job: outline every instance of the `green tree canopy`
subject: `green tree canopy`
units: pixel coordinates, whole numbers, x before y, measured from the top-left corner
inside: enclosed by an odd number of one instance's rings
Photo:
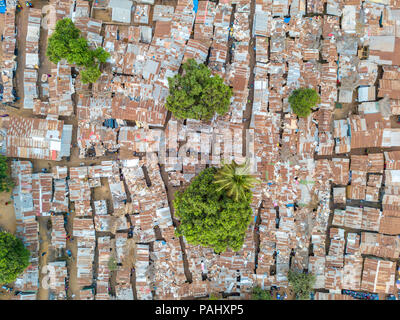
[[[175,213],[180,219],[180,224],[176,231],[178,236],[183,235],[189,243],[213,248],[216,253],[224,252],[229,247],[236,251],[240,250],[243,244],[246,231],[251,219],[252,211],[250,205],[252,195],[250,191],[246,191],[243,201],[237,202],[228,196],[224,190],[217,190],[218,186],[214,183],[217,169],[213,167],[204,170],[193,180],[188,188],[183,192],[176,192],[174,203]]]
[[[210,295],[209,293],[209,297],[208,300],[220,300],[219,296],[213,293],[211,293]]]
[[[217,191],[225,190],[228,196],[233,198],[236,201],[246,199],[246,194],[255,184],[259,182],[257,179],[250,174],[250,167],[248,161],[240,165],[233,161],[232,163],[223,165],[218,171],[215,177],[215,182],[218,186]]]
[[[219,75],[212,76],[210,70],[203,64],[198,64],[194,59],[190,59],[182,65],[184,71],[183,75],[178,74],[171,78],[168,78],[169,84],[169,95],[167,99],[166,108],[171,111],[176,118],[181,119],[191,118],[189,119],[207,120],[211,119],[215,113],[222,115],[228,111],[232,92],[231,88],[224,84],[223,80]]]
[[[109,259],[108,263],[108,267],[110,271],[114,271],[118,269],[118,265],[116,260],[114,256],[111,256]]]
[[[18,276],[29,266],[29,262],[30,252],[24,246],[23,242],[10,233],[2,231],[0,231],[0,284],[5,284],[10,283],[15,281]]]
[[[252,300],[273,300],[273,298],[271,294],[268,290],[263,290],[261,287],[257,286],[253,288],[252,293]]]
[[[71,41],[79,39],[80,33],[80,29],[76,28],[72,20],[68,18],[64,18],[64,19],[57,21],[55,30],[49,38],[48,41],[48,45],[46,54],[49,58],[49,60],[56,64],[62,59],[67,59],[70,52],[70,45]]]
[[[8,167],[7,158],[4,156],[0,155],[0,192],[6,191],[9,192],[14,185],[14,181],[12,179],[9,175],[8,171],[9,171]]]
[[[101,72],[98,67],[93,67],[91,66],[81,71],[81,79],[82,83],[86,84],[87,83],[92,83],[96,82],[99,77],[101,76]]]
[[[310,298],[310,294],[313,290],[313,288],[315,281],[316,280],[314,275],[310,273],[294,272],[296,271],[289,270],[288,275],[288,279],[289,283],[293,288],[294,291],[296,295],[296,298],[300,300],[309,300]]]
[[[48,40],[47,55],[50,61],[57,64],[62,59],[66,59],[69,64],[74,64],[79,67],[83,67],[81,74],[83,83],[95,83],[101,74],[100,68],[100,63],[104,63],[111,55],[101,47],[92,50],[89,45],[86,39],[80,36],[80,31],[69,18],[64,18],[64,19],[57,21],[56,28]]]
[[[292,109],[295,114],[300,117],[307,117],[311,114],[312,108],[316,106],[320,102],[320,98],[318,94],[314,89],[308,88],[301,88],[293,91],[293,92],[289,98],[289,102]]]
[[[97,61],[101,63],[105,63],[110,56],[110,54],[101,47],[98,47],[92,51],[92,55]]]
[[[70,40],[69,47],[69,51],[67,56],[67,60],[69,64],[75,64],[79,66],[91,66],[94,64],[92,51],[89,48],[87,40],[81,37],[77,39]]]

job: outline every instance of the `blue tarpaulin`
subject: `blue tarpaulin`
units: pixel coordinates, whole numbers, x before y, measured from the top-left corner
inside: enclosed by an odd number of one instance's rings
[[[113,128],[117,128],[118,126],[118,125],[115,119],[106,119],[103,124],[106,127]]]
[[[286,17],[285,19],[284,17],[284,22],[286,23],[290,23],[289,22],[291,18],[290,17]]]
[[[378,294],[368,293],[358,292],[350,290],[343,290],[343,294],[349,295],[356,299],[367,300],[379,300],[379,298]]]
[[[193,0],[194,8],[193,9],[196,14],[198,10],[198,0]]]
[[[5,0],[0,0],[0,13],[5,13],[6,11],[6,4]]]

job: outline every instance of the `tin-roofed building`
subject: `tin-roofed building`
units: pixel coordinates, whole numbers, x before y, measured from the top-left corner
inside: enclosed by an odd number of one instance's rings
[[[131,20],[132,6],[133,5],[131,0],[110,0],[109,3],[109,7],[112,8],[112,20],[117,22],[126,23],[130,24]]]
[[[72,130],[72,125],[64,125],[64,121],[56,120],[32,118],[26,118],[15,116],[2,118],[0,125],[6,132],[7,136],[6,145],[6,156],[13,157],[52,160],[60,161],[62,157],[69,156],[71,144]]]

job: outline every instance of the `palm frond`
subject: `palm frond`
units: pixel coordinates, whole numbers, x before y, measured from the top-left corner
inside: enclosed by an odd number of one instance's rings
[[[217,193],[225,189],[227,196],[232,197],[235,201],[239,201],[246,197],[246,192],[250,190],[256,184],[261,182],[250,174],[250,170],[249,161],[247,160],[242,164],[237,164],[234,160],[229,164],[223,163],[223,166],[219,169],[215,175],[215,179],[214,183],[218,184]]]

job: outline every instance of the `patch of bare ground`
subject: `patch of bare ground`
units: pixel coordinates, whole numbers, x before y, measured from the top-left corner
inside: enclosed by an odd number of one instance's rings
[[[391,128],[400,128],[400,122],[398,122],[398,120],[400,116],[398,115],[394,115],[390,117],[391,124]]]
[[[10,192],[1,192],[0,195],[0,229],[2,229],[14,234],[16,231],[16,221],[14,209],[11,197],[12,193]]]
[[[125,253],[125,257],[123,261],[122,262],[123,267],[132,269],[134,266],[136,262],[136,243],[137,239],[131,238],[129,240],[128,238],[124,248]]]
[[[92,12],[92,17],[93,19],[102,20],[103,23],[112,23],[111,17],[112,13],[112,10],[110,9],[93,9]]]
[[[38,217],[39,227],[39,283],[39,287],[37,295],[37,300],[47,300],[49,296],[49,290],[45,288],[42,284],[43,280],[47,273],[41,272],[43,267],[47,265],[51,260],[49,258],[50,252],[49,254],[50,249],[49,247],[51,232],[51,228],[48,227],[48,222],[50,219],[50,217]]]

